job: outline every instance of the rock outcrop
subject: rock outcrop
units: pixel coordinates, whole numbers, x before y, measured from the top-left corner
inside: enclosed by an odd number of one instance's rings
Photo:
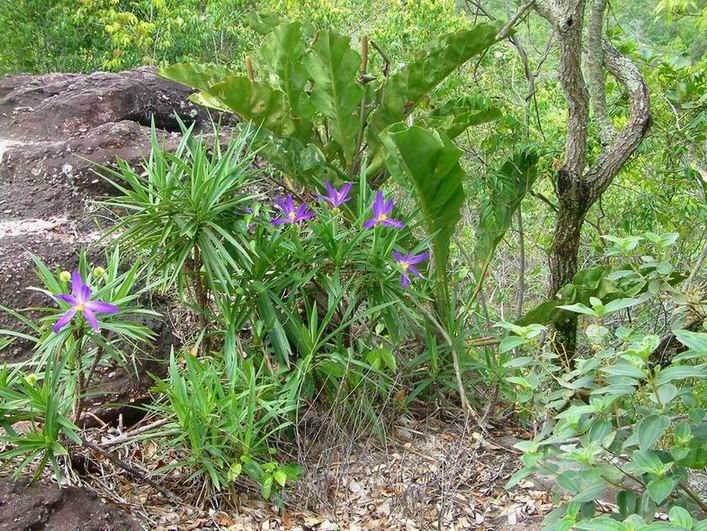
[[[15,309],[52,304],[44,295],[26,288],[38,285],[31,256],[35,254],[50,266],[70,270],[76,266],[78,251],[84,247],[90,255],[100,259],[102,253],[98,230],[91,212],[91,200],[110,193],[112,187],[97,175],[95,163],[112,164],[118,157],[135,165],[150,153],[150,125],[154,119],[161,141],[168,147],[176,147],[180,137],[177,115],[186,123],[197,122],[197,127],[210,125],[210,118],[206,112],[188,101],[190,89],[158,77],[154,69],[147,67],[121,73],[53,74],[38,76],[11,76],[0,79],[0,304]],[[107,391],[121,391],[110,396],[110,401],[135,401],[151,382],[145,371],[155,372],[155,368],[149,365],[137,381],[118,371],[108,371],[112,381],[106,381]],[[17,340],[9,347],[0,352],[0,363],[20,361],[30,356],[30,344]],[[172,336],[171,328],[165,321],[150,324],[159,335],[154,358],[168,353]],[[18,322],[5,312],[0,312],[0,328],[17,328]],[[116,413],[101,410],[109,420]]]
[[[206,113],[188,101],[190,89],[158,77],[151,67],[121,73],[69,74],[52,74],[40,76],[10,76],[0,80],[0,303],[15,309],[42,303],[40,294],[27,291],[26,287],[35,284],[31,254],[36,254],[53,266],[58,265],[68,269],[75,263],[77,249],[93,244],[98,235],[91,217],[86,211],[87,200],[110,192],[110,187],[96,175],[94,162],[105,164],[115,162],[116,156],[135,164],[149,153],[149,126],[153,118],[167,144],[175,145],[178,140],[176,114],[186,122],[209,123]],[[0,314],[0,329],[10,324],[10,317]]]

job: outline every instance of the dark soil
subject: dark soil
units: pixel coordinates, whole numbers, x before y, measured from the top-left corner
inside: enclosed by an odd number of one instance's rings
[[[92,492],[74,487],[61,489],[54,485],[34,484],[30,486],[23,484],[16,484],[6,481],[0,481],[0,531],[32,531],[41,530],[64,531],[137,531],[143,529],[130,515],[119,508],[105,503]]]

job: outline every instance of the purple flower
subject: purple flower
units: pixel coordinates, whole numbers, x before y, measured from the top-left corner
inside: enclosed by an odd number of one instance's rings
[[[325,184],[327,195],[318,194],[317,197],[322,200],[330,203],[332,208],[337,208],[351,199],[349,195],[352,185],[352,183],[344,183],[340,190],[338,192],[334,186],[326,179]]]
[[[371,228],[379,224],[390,226],[400,229],[405,227],[405,223],[394,219],[390,219],[389,216],[394,206],[394,201],[392,200],[385,201],[382,191],[377,192],[372,208],[373,210],[373,217],[362,224],[364,228]]]
[[[302,221],[311,219],[315,214],[307,209],[306,202],[297,207],[296,208],[292,198],[289,194],[284,198],[279,199],[276,203],[281,210],[284,217],[273,219],[271,223],[275,225],[286,224],[296,224]]]
[[[61,294],[53,296],[54,299],[60,300],[70,305],[70,307],[59,319],[53,327],[53,331],[57,333],[70,322],[77,312],[81,312],[88,323],[96,331],[100,330],[95,313],[105,313],[112,314],[117,313],[121,310],[117,306],[101,301],[94,301],[90,300],[91,294],[91,290],[89,286],[84,283],[78,271],[74,271],[71,276],[71,286],[72,290],[71,294]]]
[[[424,253],[417,255],[408,254],[404,255],[396,251],[392,252],[393,257],[398,263],[402,270],[401,279],[401,284],[403,288],[407,288],[410,282],[409,273],[411,273],[420,278],[424,278],[422,274],[417,269],[414,264],[417,264],[429,258],[429,253]]]

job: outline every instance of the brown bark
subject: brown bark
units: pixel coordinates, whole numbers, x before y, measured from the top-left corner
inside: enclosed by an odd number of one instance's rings
[[[582,225],[590,208],[599,199],[618,172],[634,152],[646,134],[650,125],[650,108],[647,87],[641,73],[630,60],[617,52],[602,36],[603,18],[606,0],[593,0],[587,42],[588,74],[595,114],[600,122],[603,150],[590,167],[586,169],[590,95],[582,69],[583,31],[585,0],[537,0],[535,10],[553,25],[558,35],[560,54],[559,79],[568,104],[567,133],[563,163],[557,175],[556,190],[558,198],[558,212],[550,259],[550,296],[554,297],[558,290],[571,281],[576,273]],[[603,69],[607,69],[626,90],[630,104],[630,118],[626,126],[615,134],[607,117]],[[559,351],[563,352],[571,359],[575,353],[577,320],[575,315],[556,324],[556,342]]]
[[[587,35],[587,46],[586,61],[587,81],[593,109],[593,117],[597,124],[602,145],[608,145],[612,140],[614,133],[614,129],[608,113],[605,86],[604,68],[603,31],[604,12],[607,4],[607,0],[592,0]]]

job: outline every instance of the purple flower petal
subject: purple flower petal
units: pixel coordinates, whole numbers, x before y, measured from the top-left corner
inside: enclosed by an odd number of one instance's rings
[[[417,270],[415,266],[411,265],[408,265],[408,271],[413,274],[420,278],[424,278],[422,274]]]
[[[404,261],[404,255],[403,255],[399,252],[394,250],[392,253],[393,258],[397,261],[400,262]]]
[[[295,211],[294,201],[289,193],[286,197],[278,199],[276,202],[277,205],[286,216]]]
[[[304,219],[308,219],[308,215],[310,218],[312,214],[311,212],[307,210],[307,206],[306,203],[302,203],[297,209],[295,213],[295,221],[298,221]]]
[[[377,220],[374,218],[368,220],[363,223],[363,227],[367,229],[373,228],[377,223]]]
[[[375,197],[372,209],[373,210],[374,218],[378,218],[382,214],[384,213],[385,202],[383,194],[381,191],[378,191]]]
[[[94,312],[87,308],[84,308],[83,313],[84,317],[94,331],[98,331],[99,328],[96,316]]]
[[[336,190],[333,186],[328,179],[326,179],[324,184],[327,191],[328,196],[331,197],[336,197]]]
[[[60,300],[72,306],[75,306],[79,304],[75,297],[73,295],[67,294],[57,294],[59,295],[54,295],[53,298],[56,299]]]
[[[78,302],[81,303],[88,302],[90,299],[91,294],[91,290],[89,286],[85,284],[81,285],[81,290],[80,297],[77,297]]]
[[[395,203],[392,199],[387,201],[386,201],[384,206],[383,208],[383,212],[386,216],[387,215],[391,213]]]
[[[92,312],[112,314],[117,313],[121,310],[119,307],[112,304],[101,301],[90,301],[85,303],[84,307]]]
[[[387,226],[389,226],[400,229],[404,228],[406,225],[402,222],[398,220],[390,219],[385,219],[382,223]]]
[[[430,255],[428,252],[426,252],[419,255],[409,255],[407,261],[411,264],[417,264],[428,259]]]
[[[279,225],[286,224],[290,223],[290,220],[285,218],[278,218],[271,220],[271,222],[274,225]]]
[[[403,288],[407,288],[409,285],[409,278],[406,272],[403,272],[401,275],[400,282],[401,280],[401,285]]]
[[[64,327],[69,323],[76,313],[76,308],[71,308],[64,313],[56,322],[53,327],[53,332],[57,333]]]
[[[84,284],[79,272],[78,271],[74,271],[71,276],[71,283],[72,295],[79,301],[81,296],[81,291]]]

